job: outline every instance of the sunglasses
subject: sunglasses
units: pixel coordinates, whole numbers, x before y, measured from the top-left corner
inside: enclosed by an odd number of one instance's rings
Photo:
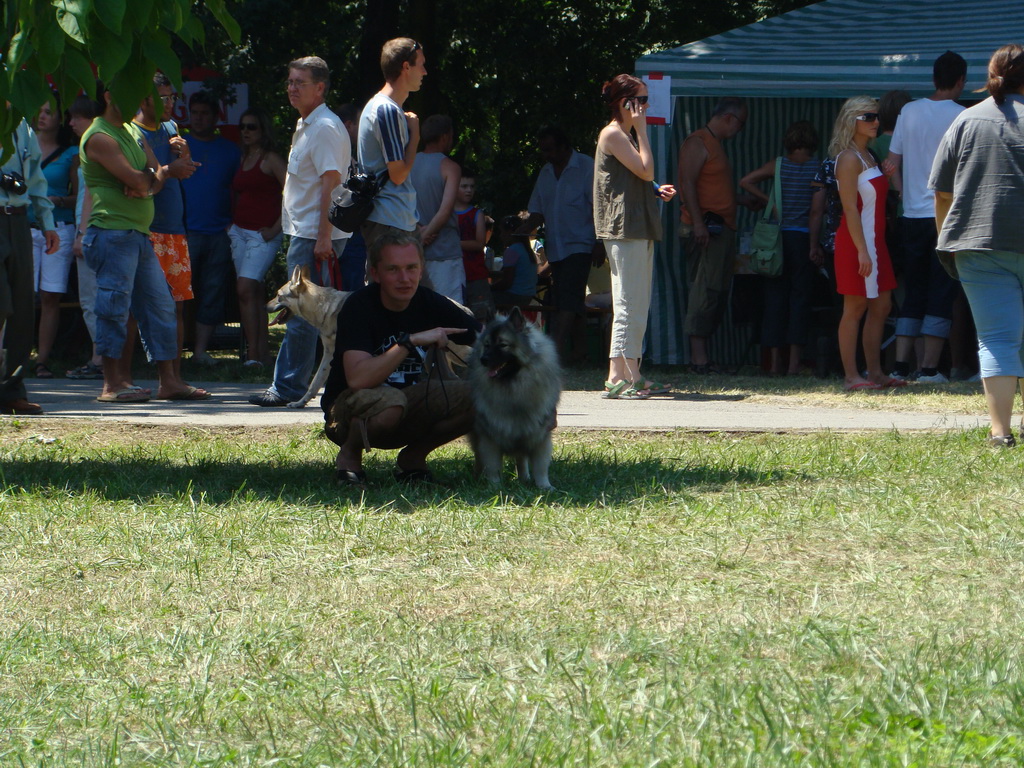
[[[259,124],[257,123],[244,122],[240,124],[240,130],[247,131],[252,131],[259,130]]]
[[[859,121],[870,122],[875,122],[878,120],[879,116],[877,112],[868,112],[856,116],[855,119]]]
[[[636,103],[643,105],[647,104],[649,98],[646,94],[642,96],[635,96],[630,99]]]
[[[176,93],[171,93],[173,94],[159,96],[161,100],[166,103],[173,103],[177,101],[180,95]]]
[[[413,65],[415,64],[417,52],[423,50],[422,45],[418,42],[414,41],[414,44],[405,61]]]

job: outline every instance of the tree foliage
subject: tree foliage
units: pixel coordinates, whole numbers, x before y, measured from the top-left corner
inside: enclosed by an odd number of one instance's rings
[[[177,42],[189,48],[203,46],[208,29],[194,13],[194,0],[5,0],[2,7],[3,58],[0,96],[11,104],[0,119],[0,135],[7,146],[13,129],[24,116],[33,116],[43,103],[53,98],[48,78],[60,94],[93,93],[97,76],[108,85],[115,101],[126,115],[134,113],[142,99],[153,92],[152,75],[158,67],[176,83],[181,83],[180,60],[173,44]],[[238,42],[241,30],[227,9],[227,0],[205,0],[201,5],[218,26],[215,35]]]
[[[632,72],[638,55],[700,39],[752,21],[810,4],[809,0],[519,0],[232,0],[229,14],[226,0],[6,0],[3,15],[8,46],[0,89],[13,105],[0,128],[5,138],[16,120],[35,111],[49,96],[45,76],[51,73],[62,94],[92,85],[91,61],[95,62],[99,76],[110,83],[121,110],[131,110],[151,91],[150,76],[157,66],[178,83],[182,66],[201,65],[222,73],[224,80],[214,86],[223,92],[234,82],[249,83],[250,102],[272,113],[284,140],[296,122],[283,88],[288,60],[307,55],[321,55],[332,68],[331,104],[363,103],[383,84],[378,60],[383,41],[404,34],[424,44],[428,74],[421,92],[413,94],[405,106],[423,117],[439,112],[453,116],[457,134],[455,160],[477,169],[482,198],[498,214],[524,207],[539,162],[532,139],[543,124],[561,124],[578,148],[590,154],[605,116],[599,98],[601,83],[620,72]]]
[[[769,16],[809,4],[812,0],[619,0],[459,0],[241,0],[234,11],[242,30],[242,46],[224,44],[208,47],[215,58],[203,63],[221,70],[229,80],[249,82],[250,100],[274,114],[285,135],[296,121],[282,88],[287,62],[297,56],[321,55],[332,69],[331,105],[364,102],[383,85],[378,60],[383,41],[401,35],[415,38],[424,45],[428,75],[420,92],[411,96],[405,106],[424,118],[433,113],[450,114],[457,128],[455,159],[476,169],[482,196],[496,214],[524,208],[539,162],[533,138],[542,124],[560,124],[579,149],[591,155],[598,132],[606,117],[599,99],[601,83],[620,72],[632,72],[637,56],[696,40]]]

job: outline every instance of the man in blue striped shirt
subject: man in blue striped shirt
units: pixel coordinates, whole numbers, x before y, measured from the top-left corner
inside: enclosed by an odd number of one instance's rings
[[[363,170],[374,175],[386,174],[387,181],[374,200],[374,207],[362,229],[368,250],[375,240],[389,230],[397,230],[408,233],[418,231],[416,195],[410,176],[420,136],[419,119],[413,112],[404,112],[402,106],[410,93],[418,91],[426,74],[424,53],[421,45],[410,38],[397,38],[384,43],[380,64],[386,81],[382,89],[368,101],[361,114],[358,135],[358,157]]]

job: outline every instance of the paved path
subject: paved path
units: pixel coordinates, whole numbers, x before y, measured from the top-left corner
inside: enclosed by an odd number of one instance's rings
[[[564,391],[558,412],[558,426],[576,428],[653,430],[677,428],[703,430],[752,431],[865,430],[883,429],[920,430],[975,428],[988,423],[986,416],[890,411],[850,407],[841,408],[747,401],[741,396],[685,393],[642,401],[611,401],[602,399],[599,392]],[[157,401],[140,404],[107,404],[95,402],[101,382],[60,379],[45,381],[33,379],[28,382],[32,400],[44,406],[47,418],[95,418],[152,424],[212,426],[253,426],[322,423],[322,413],[316,400],[304,409],[260,408],[247,403],[248,396],[259,389],[258,385],[218,382],[197,384],[216,394],[210,401],[182,403]],[[139,381],[140,385],[156,389],[156,382]]]

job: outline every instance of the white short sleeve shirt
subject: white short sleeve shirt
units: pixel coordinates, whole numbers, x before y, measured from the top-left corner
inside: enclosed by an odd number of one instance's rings
[[[298,120],[288,159],[286,182],[283,193],[282,229],[285,234],[315,240],[318,235],[321,211],[320,204],[321,178],[325,172],[337,171],[345,182],[351,159],[351,142],[344,124],[325,104],[321,104],[306,117]],[[331,240],[347,238],[351,235],[331,226]]]
[[[928,189],[928,182],[936,152],[945,132],[964,108],[951,100],[920,99],[904,105],[897,122],[889,150],[902,156],[903,205],[905,218],[934,218],[934,194]]]
[[[560,177],[556,178],[552,165],[548,163],[540,171],[527,208],[532,213],[540,213],[545,217],[545,257],[553,263],[577,253],[590,253],[596,241],[593,217],[593,187],[594,165],[593,159],[574,150]]]

